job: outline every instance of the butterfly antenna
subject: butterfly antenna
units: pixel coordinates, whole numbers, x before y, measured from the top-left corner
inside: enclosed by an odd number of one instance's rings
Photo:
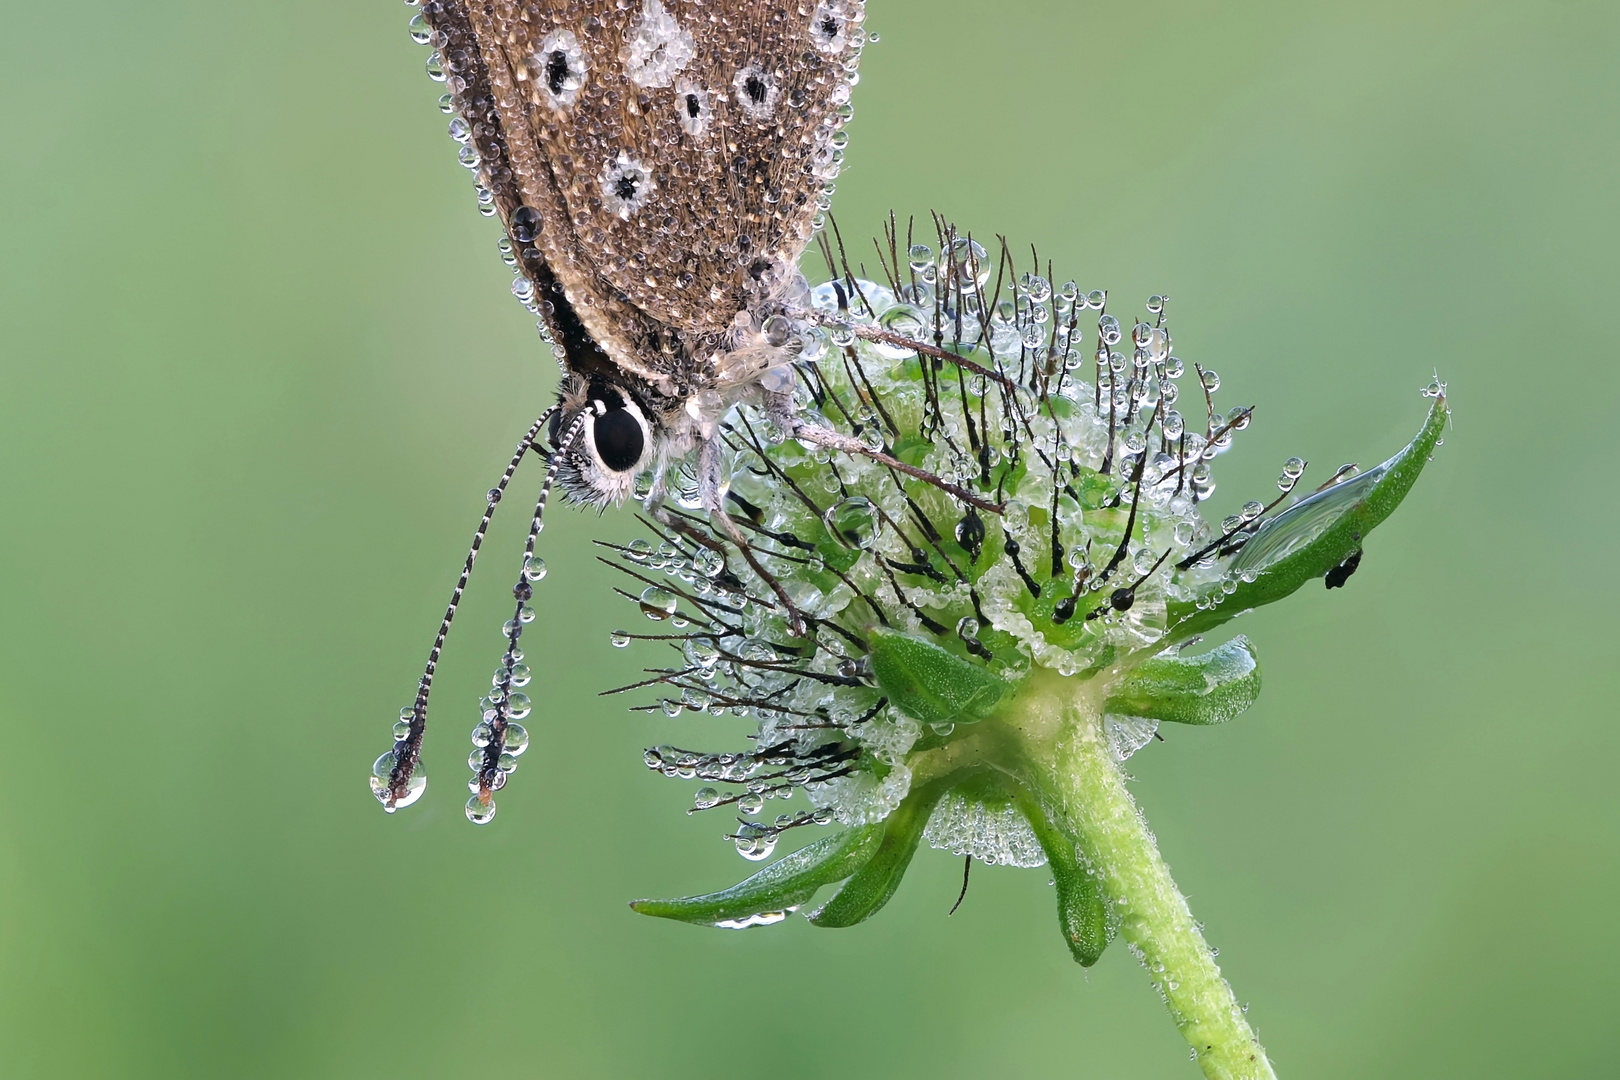
[[[515,758],[528,748],[528,732],[516,722],[527,717],[531,707],[527,695],[518,691],[532,679],[518,644],[525,625],[534,619],[534,613],[528,602],[533,596],[533,584],[546,576],[545,564],[535,553],[536,541],[543,528],[543,517],[551,490],[569,449],[582,431],[589,412],[581,412],[563,433],[550,454],[547,472],[535,507],[525,547],[523,565],[512,593],[516,601],[513,618],[504,625],[507,646],[493,687],[486,698],[481,723],[474,728],[473,743],[483,754],[473,779],[477,789],[467,806],[468,819],[483,825],[493,818],[496,807],[491,793],[504,786],[508,773],[516,766]]]
[[[428,703],[432,682],[443,647],[496,508],[520,463],[534,445],[545,425],[561,406],[552,406],[543,412],[529,428],[495,487],[489,490],[485,508],[445,614],[439,627],[412,706],[401,719],[410,725],[406,736],[397,743],[395,749],[396,762],[389,776],[385,806],[390,812],[406,794],[410,780],[418,764],[425,730]]]

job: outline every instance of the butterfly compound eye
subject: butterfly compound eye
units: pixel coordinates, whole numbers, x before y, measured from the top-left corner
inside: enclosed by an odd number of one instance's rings
[[[641,459],[645,445],[645,438],[640,420],[627,409],[614,409],[595,418],[593,432],[596,451],[603,465],[613,472],[623,472],[635,466]]]

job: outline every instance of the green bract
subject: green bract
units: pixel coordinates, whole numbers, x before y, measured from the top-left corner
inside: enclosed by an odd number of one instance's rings
[[[778,921],[809,899],[820,886],[841,880],[862,867],[872,857],[884,832],[880,826],[868,826],[844,831],[816,841],[766,867],[739,884],[719,892],[677,900],[644,900],[633,902],[631,907],[640,913],[692,923],[729,928],[763,925]]]
[[[1259,662],[1248,639],[1240,636],[1208,653],[1190,658],[1164,654],[1141,662],[1112,689],[1105,706],[1110,713],[1149,717],[1157,720],[1200,725],[1224,723],[1245,711],[1258,696],[1260,688]]]
[[[976,666],[928,640],[888,629],[874,629],[868,636],[873,680],[896,710],[916,720],[931,724],[976,722],[987,716],[1007,691],[1007,683],[985,666]]]

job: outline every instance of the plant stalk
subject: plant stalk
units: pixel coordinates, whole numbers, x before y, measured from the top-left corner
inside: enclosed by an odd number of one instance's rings
[[[1130,794],[1104,727],[1101,700],[1093,700],[1086,683],[1039,673],[1004,715],[1030,744],[1025,762],[1028,779],[1056,825],[1072,838],[1097,871],[1121,935],[1147,969],[1206,1077],[1212,1080],[1274,1080],[1274,1072],[1159,853],[1156,841]]]

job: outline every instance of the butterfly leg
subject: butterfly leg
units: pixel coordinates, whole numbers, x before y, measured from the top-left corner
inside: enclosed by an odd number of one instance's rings
[[[927,471],[907,464],[882,451],[872,450],[859,440],[824,427],[798,422],[793,428],[793,437],[820,445],[852,455],[862,455],[877,461],[889,468],[930,484],[972,506],[989,513],[1000,514],[1004,504],[986,501],[964,488]]]

